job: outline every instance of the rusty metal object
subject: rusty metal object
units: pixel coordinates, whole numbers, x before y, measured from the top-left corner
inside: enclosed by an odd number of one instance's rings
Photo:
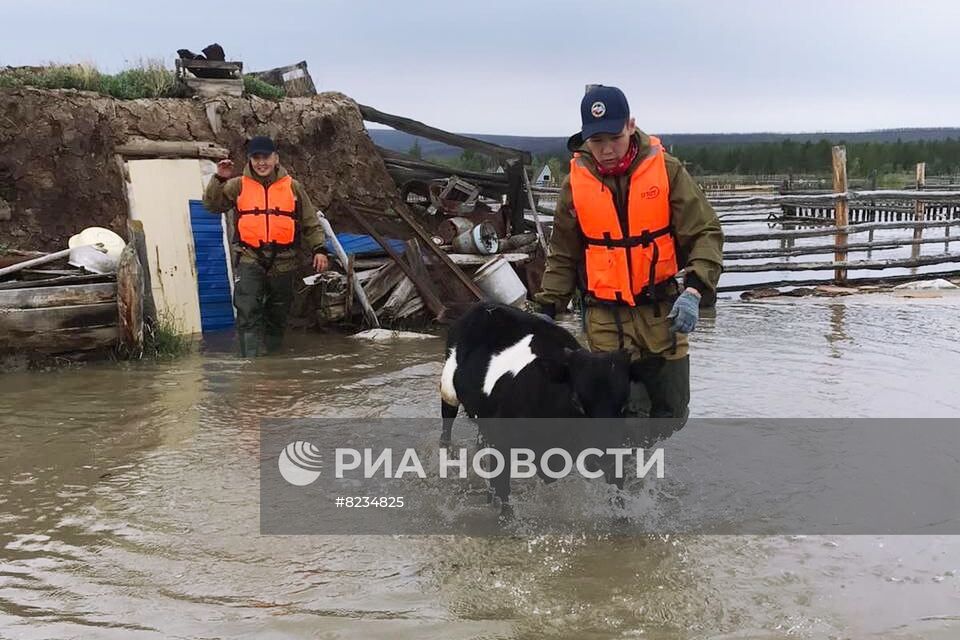
[[[444,219],[438,226],[436,230],[438,235],[443,239],[444,243],[450,244],[457,236],[472,229],[475,223],[469,219],[461,216]]]

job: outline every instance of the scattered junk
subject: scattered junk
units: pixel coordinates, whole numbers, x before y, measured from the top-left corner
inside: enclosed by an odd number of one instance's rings
[[[124,240],[111,230],[100,227],[90,227],[71,237],[67,245],[71,249],[68,262],[71,266],[80,267],[96,274],[115,273],[125,244]]]
[[[222,95],[242,96],[244,87],[243,78],[243,63],[238,61],[226,61],[223,48],[218,44],[214,43],[203,49],[203,55],[196,54],[187,49],[177,50],[178,57],[175,61],[175,75],[178,82],[186,89],[186,93],[204,98],[209,98]]]
[[[496,230],[490,222],[482,222],[463,232],[456,236],[451,243],[454,250],[461,253],[474,253],[484,255],[495,254],[498,250],[499,246],[499,242]]]
[[[143,345],[144,327],[161,319],[182,334],[193,335],[234,326],[232,222],[229,215],[212,215],[202,204],[203,191],[219,159],[240,156],[257,103],[227,96],[213,103],[226,106],[214,123],[207,105],[186,101],[135,101],[128,110],[116,110],[117,127],[129,132],[94,160],[101,164],[103,207],[90,216],[92,228],[58,238],[56,244],[35,243],[43,252],[9,251],[0,258],[0,350],[77,355],[123,347],[133,354]],[[466,146],[496,158],[504,173],[458,172],[424,163],[399,168],[406,160],[381,156],[355,123],[357,106],[343,96],[327,95],[296,102],[293,115],[280,114],[275,134],[290,145],[289,166],[334,217],[322,217],[332,270],[310,276],[306,262],[290,321],[302,327],[333,326],[353,332],[363,329],[406,329],[450,322],[481,299],[520,304],[539,285],[544,259],[541,235],[526,218],[525,168],[532,161],[528,153],[413,124],[419,134]],[[243,64],[226,61],[221,48],[210,46],[201,54],[181,49],[176,76],[199,96],[215,95],[232,85],[242,92]],[[333,177],[321,154],[310,148],[319,131],[336,149],[357,154],[346,179]],[[34,114],[61,107],[63,102],[40,91],[28,95]],[[305,64],[273,71],[289,91],[289,82],[308,79]],[[4,218],[28,220],[32,209],[8,205],[6,193],[0,208]],[[360,117],[385,118],[401,129],[407,120],[361,107]],[[173,122],[170,136],[150,134],[158,112],[163,122]],[[382,339],[387,333],[377,332],[367,339]],[[109,98],[83,97],[87,100],[110,102]],[[26,153],[22,162],[34,162],[34,156]],[[94,152],[82,147],[84,158]],[[49,238],[58,230],[43,230]]]
[[[139,255],[133,245],[128,245],[112,231],[92,226],[71,237],[69,248],[17,262],[0,269],[0,355],[20,354],[40,362],[52,357],[76,360],[108,352],[119,346],[133,352],[143,347],[143,277]],[[35,267],[65,262],[59,269],[36,269]]]

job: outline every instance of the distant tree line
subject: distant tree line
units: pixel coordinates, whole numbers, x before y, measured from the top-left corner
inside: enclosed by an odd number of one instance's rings
[[[830,174],[833,143],[827,140],[799,142],[787,139],[779,142],[738,144],[672,145],[669,151],[684,162],[690,172],[695,175],[714,174],[765,175],[776,174]],[[960,139],[949,138],[939,141],[898,141],[890,143],[867,142],[841,143],[847,147],[848,176],[865,178],[873,174],[884,174],[913,171],[917,162],[926,162],[926,174],[931,175],[948,175],[960,173]],[[470,150],[464,150],[459,157],[432,159],[455,169],[478,171],[495,171],[498,165],[495,160]],[[552,154],[534,156],[533,172],[537,174],[544,164],[549,164],[555,178],[560,179],[568,173],[569,154],[559,152]],[[420,158],[419,144],[409,151]]]
[[[745,145],[674,145],[672,153],[686,162],[689,170],[695,175],[721,173],[754,175],[761,174],[807,174],[830,173],[833,143],[823,139],[817,142],[798,143],[788,139],[777,143],[761,143]],[[862,143],[838,143],[846,146],[849,176],[867,177],[872,173],[880,174],[913,171],[918,162],[926,162],[926,172],[931,175],[945,175],[960,172],[960,140],[949,138],[941,141],[920,141],[885,143],[868,142]]]

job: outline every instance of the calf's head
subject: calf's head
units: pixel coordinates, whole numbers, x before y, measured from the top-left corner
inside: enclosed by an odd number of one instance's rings
[[[629,352],[623,351],[592,353],[584,349],[573,350],[565,349],[559,360],[554,362],[550,368],[550,375],[556,381],[564,381],[569,385],[571,392],[571,401],[578,412],[587,417],[600,418],[615,418],[623,415],[629,399],[630,382],[639,378],[640,368],[637,364],[631,365]]]

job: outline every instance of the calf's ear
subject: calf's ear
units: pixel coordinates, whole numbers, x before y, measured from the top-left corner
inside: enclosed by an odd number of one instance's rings
[[[560,352],[551,356],[540,358],[544,371],[548,379],[553,382],[565,382],[570,380],[570,361],[573,350],[565,348]]]

